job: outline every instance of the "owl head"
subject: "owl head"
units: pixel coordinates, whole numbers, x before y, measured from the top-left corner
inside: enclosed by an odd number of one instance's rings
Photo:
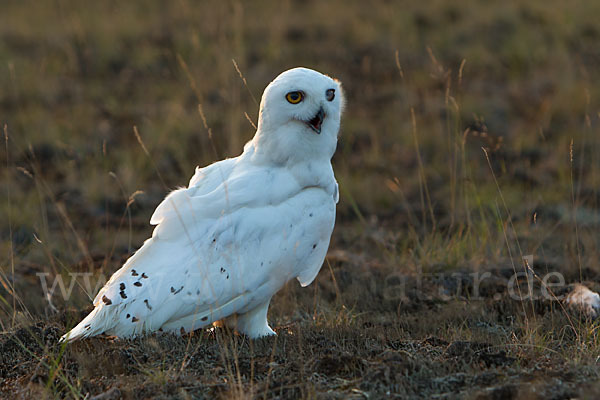
[[[253,141],[257,152],[267,154],[271,160],[280,163],[298,162],[307,159],[321,158],[329,160],[335,151],[344,103],[344,98],[340,82],[316,71],[305,68],[294,68],[282,73],[266,87],[261,100],[257,133]]]

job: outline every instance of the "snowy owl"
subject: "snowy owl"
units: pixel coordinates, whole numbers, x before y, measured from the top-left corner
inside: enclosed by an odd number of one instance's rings
[[[302,68],[295,68],[282,73],[265,88],[261,101],[257,131],[240,156],[216,162],[204,168],[197,168],[187,187],[173,191],[158,205],[149,223],[155,226],[152,236],[110,279],[93,300],[94,310],[62,338],[63,342],[103,334],[132,338],[153,331],[184,333],[208,326],[220,320],[232,328],[252,338],[275,334],[268,324],[267,313],[271,297],[290,280],[297,278],[303,287],[314,280],[324,261],[335,222],[335,211],[339,196],[331,162],[336,146],[344,100],[340,82],[313,70]]]

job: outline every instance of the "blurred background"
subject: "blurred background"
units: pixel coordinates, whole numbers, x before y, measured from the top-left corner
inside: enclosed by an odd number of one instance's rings
[[[43,315],[45,307],[36,273],[63,274],[79,271],[110,274],[152,233],[148,222],[152,211],[169,190],[187,184],[195,166],[238,155],[253,135],[261,92],[282,70],[304,65],[342,80],[348,101],[333,167],[342,189],[330,260],[360,260],[361,265],[409,274],[417,270],[481,269],[526,254],[534,254],[540,268],[558,268],[573,279],[591,279],[598,274],[600,155],[599,117],[600,93],[600,2],[580,1],[378,1],[368,5],[362,1],[127,1],[82,2],[63,0],[42,2],[4,1],[0,7],[0,117],[7,145],[0,152],[2,200],[0,204],[0,260],[4,317]],[[90,303],[81,287],[75,287],[72,306],[83,307]],[[18,302],[11,296],[14,282]]]

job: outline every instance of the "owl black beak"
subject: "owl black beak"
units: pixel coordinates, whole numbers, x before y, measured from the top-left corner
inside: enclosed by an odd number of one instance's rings
[[[320,134],[322,125],[325,115],[323,108],[320,108],[318,112],[313,118],[308,121],[305,122],[312,130],[318,134]]]

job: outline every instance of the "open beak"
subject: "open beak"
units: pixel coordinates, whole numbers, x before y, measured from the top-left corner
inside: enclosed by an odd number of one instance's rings
[[[325,115],[325,114],[322,108],[320,108],[318,112],[313,118],[308,121],[305,122],[312,130],[318,134],[320,134],[322,125]]]

